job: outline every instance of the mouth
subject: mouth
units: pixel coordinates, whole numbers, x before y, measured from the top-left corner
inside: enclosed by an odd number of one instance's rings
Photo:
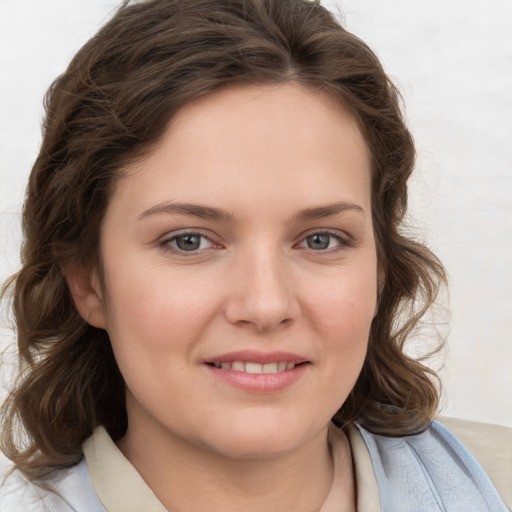
[[[237,388],[245,392],[269,394],[282,391],[292,386],[297,382],[310,374],[309,369],[313,363],[302,355],[284,351],[263,352],[256,350],[243,350],[239,351],[221,354],[209,358],[203,361],[203,367],[209,370],[210,377],[224,383],[231,387]]]
[[[298,366],[309,364],[309,361],[296,362],[283,360],[261,364],[263,363],[248,361],[239,361],[209,362],[205,363],[209,366],[224,370],[230,370],[236,372],[242,372],[250,374],[271,374],[280,373],[292,370]]]

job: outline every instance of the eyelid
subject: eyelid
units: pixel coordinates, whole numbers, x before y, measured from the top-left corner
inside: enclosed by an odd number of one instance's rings
[[[356,243],[352,236],[343,231],[338,230],[330,228],[315,228],[301,234],[297,245],[302,244],[309,237],[315,235],[327,235],[331,236],[336,239],[340,242],[340,247],[322,250],[317,250],[306,248],[316,253],[327,253],[341,251],[351,247]]]
[[[186,257],[195,256],[202,254],[206,251],[220,245],[220,244],[216,242],[212,236],[204,233],[202,229],[186,228],[172,231],[165,234],[156,241],[156,245],[161,249],[166,252]],[[171,245],[171,242],[180,237],[188,236],[197,236],[208,240],[213,245],[211,247],[189,251],[185,251]]]
[[[183,256],[196,256],[214,248],[218,248],[222,245],[214,240],[216,239],[209,234],[205,234],[203,229],[186,228],[181,229],[169,232],[159,238],[155,244],[164,251]],[[355,244],[355,240],[347,233],[340,230],[329,228],[314,228],[301,234],[298,241],[294,246],[300,246],[310,236],[317,235],[328,235],[339,241],[340,247],[321,250],[316,250],[305,247],[304,248],[316,253],[328,253],[341,251],[351,247]],[[189,251],[185,251],[170,245],[171,242],[177,238],[188,235],[198,236],[207,240],[213,245],[210,247]]]

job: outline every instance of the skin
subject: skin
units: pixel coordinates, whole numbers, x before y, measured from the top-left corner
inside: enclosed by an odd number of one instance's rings
[[[319,510],[332,484],[332,466],[327,439],[328,424],[354,385],[363,363],[377,296],[377,261],[371,214],[370,161],[367,147],[351,115],[327,96],[292,83],[276,86],[232,86],[186,105],[176,115],[155,151],[127,171],[114,190],[101,230],[101,254],[104,271],[104,287],[100,288],[97,276],[75,268],[66,274],[78,308],[85,320],[108,331],[119,367],[127,384],[128,432],[118,445],[168,510],[204,510],[205,499],[209,510]],[[204,361],[240,349],[268,353],[279,350],[300,354],[309,362],[298,380],[283,390],[268,393],[243,390],[217,379]],[[355,510],[354,486],[349,444],[344,445],[343,482],[345,501],[341,510]],[[167,208],[167,204],[186,203],[225,210],[225,218],[204,218]],[[200,245],[185,253],[179,249],[195,239],[175,238],[185,233],[201,235]],[[346,206],[335,213],[318,210],[315,218],[299,212],[340,203]]]

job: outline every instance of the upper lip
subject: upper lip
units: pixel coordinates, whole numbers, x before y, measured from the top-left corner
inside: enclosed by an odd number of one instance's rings
[[[265,353],[257,351],[244,350],[240,351],[231,352],[209,358],[205,360],[205,363],[214,363],[219,364],[225,362],[232,362],[236,361],[251,362],[262,364],[272,363],[281,361],[292,362],[297,364],[301,363],[308,362],[308,359],[300,355],[289,352],[281,351],[276,351]]]

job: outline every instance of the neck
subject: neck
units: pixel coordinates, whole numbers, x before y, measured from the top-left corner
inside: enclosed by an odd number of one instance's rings
[[[288,453],[266,458],[238,458],[228,457],[196,445],[157,426],[132,422],[126,435],[119,443],[119,448],[133,465],[167,510],[192,512],[204,511],[206,502],[210,512],[223,512],[243,510],[248,512],[266,510],[277,512],[320,510],[331,487],[333,478],[333,464],[327,437],[327,426],[298,448]],[[345,505],[336,510],[354,510],[354,487],[349,444],[345,439],[342,447],[336,447],[346,453],[336,459],[344,466],[337,469],[337,479],[341,475]]]

